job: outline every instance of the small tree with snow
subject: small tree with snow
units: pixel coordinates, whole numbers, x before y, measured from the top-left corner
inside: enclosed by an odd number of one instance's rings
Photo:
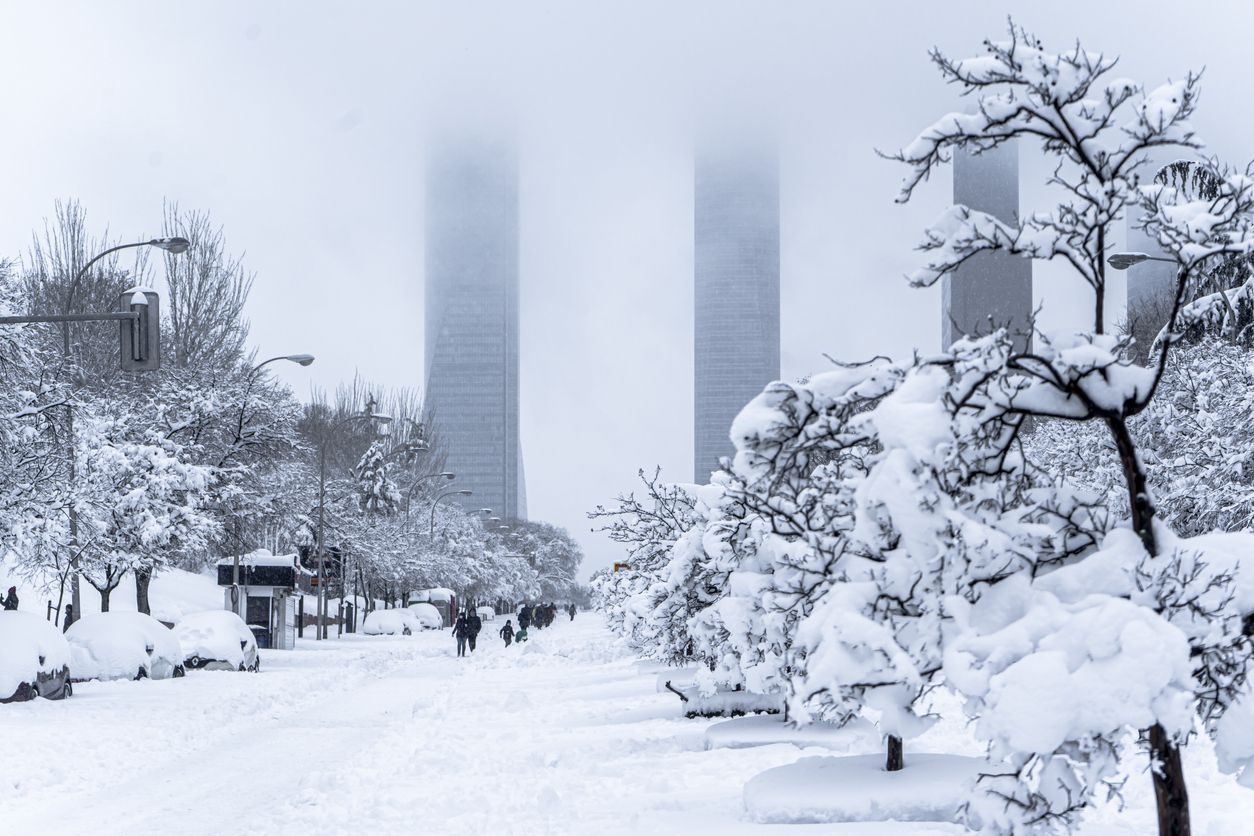
[[[212,480],[212,469],[187,462],[180,446],[154,433],[141,440],[132,438],[118,422],[85,413],[76,438],[77,478],[71,489],[78,516],[82,549],[81,572],[100,594],[102,611],[109,610],[110,594],[127,572],[141,570],[151,574],[154,569],[170,565],[178,550],[201,546],[216,530],[216,525],[203,508]]]
[[[952,207],[926,235],[927,264],[910,276],[913,284],[928,286],[984,252],[998,252],[1066,263],[1091,289],[1092,330],[1060,335],[1036,334],[1037,349],[1012,352],[972,404],[1013,415],[1101,423],[1118,453],[1130,527],[1141,552],[1110,548],[1121,581],[1103,584],[1099,591],[1133,600],[1147,611],[1129,610],[1119,619],[1121,643],[1115,649],[1149,665],[1155,663],[1129,633],[1140,620],[1149,634],[1188,636],[1186,647],[1202,661],[1194,670],[1200,684],[1212,680],[1206,660],[1220,657],[1231,667],[1222,698],[1209,702],[1222,708],[1244,683],[1244,657],[1230,630],[1200,631],[1198,621],[1226,624],[1224,588],[1231,580],[1202,559],[1184,558],[1160,523],[1144,465],[1128,424],[1153,401],[1176,337],[1182,305],[1210,262],[1250,250],[1254,185],[1246,177],[1213,170],[1214,195],[1200,198],[1177,185],[1141,185],[1138,172],[1152,148],[1200,146],[1188,122],[1198,99],[1196,75],[1147,91],[1134,81],[1110,77],[1115,61],[1080,48],[1052,54],[1024,30],[1011,25],[1007,40],[987,43],[987,54],[957,62],[935,51],[932,56],[943,77],[976,100],[973,112],[947,114],[892,157],[911,167],[899,198],[904,202],[955,149],[979,154],[1012,139],[1034,141],[1058,162],[1049,183],[1059,199],[1051,210],[1026,213],[1013,224],[963,206]],[[1097,716],[1072,713],[1056,737],[1023,740],[1019,755],[1007,755],[1020,789],[996,791],[1014,814],[993,822],[1006,830],[1045,825],[1079,807],[1110,764],[1091,769],[1094,741],[1115,735],[1124,724],[1136,724],[1147,730],[1161,833],[1182,834],[1189,831],[1188,805],[1179,748],[1190,727],[1181,720],[1179,695],[1192,695],[1200,708],[1208,702],[1193,692],[1178,668],[1179,654],[1164,653],[1155,669],[1160,680],[1122,714]],[[1180,266],[1171,316],[1148,369],[1126,360],[1123,341],[1105,333],[1108,252],[1114,223],[1135,212]],[[1045,589],[1023,599],[1019,630],[1053,612],[1072,621],[1086,616]],[[998,689],[1012,689],[1005,675],[979,694],[987,713]],[[1019,669],[992,643],[998,662],[976,661],[979,668]],[[997,738],[1013,749],[1017,745],[1010,735]],[[962,659],[981,658],[978,646]],[[1103,700],[1086,692],[1076,700]],[[1061,780],[1067,792],[1053,791]],[[960,679],[962,661],[953,664]]]

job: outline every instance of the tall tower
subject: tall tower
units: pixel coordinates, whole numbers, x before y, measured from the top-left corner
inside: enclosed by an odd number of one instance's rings
[[[735,452],[729,439],[731,424],[741,409],[768,384],[780,376],[780,242],[778,156],[773,144],[726,146],[705,144],[697,152],[694,168],[694,254],[695,324],[694,481],[706,483],[721,458]]]
[[[946,349],[961,336],[988,333],[996,327],[1007,326],[1017,336],[1016,344],[1024,348],[1031,342],[1027,334],[1033,310],[1031,260],[1002,253],[980,253],[942,280],[942,348]],[[993,150],[976,155],[956,150],[953,159],[953,202],[990,214],[1007,223],[1017,223],[1019,216],[1019,170],[1017,141],[1011,140]]]
[[[468,509],[487,507],[503,519],[525,518],[525,495],[519,434],[519,200],[517,157],[512,143],[462,138],[459,142],[434,146],[428,153],[426,173],[426,254],[425,359],[427,416],[447,451],[447,468],[457,474],[456,486],[473,490],[472,497],[458,497]]]

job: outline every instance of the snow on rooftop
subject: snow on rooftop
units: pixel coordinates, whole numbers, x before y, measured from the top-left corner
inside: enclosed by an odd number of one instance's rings
[[[294,567],[297,559],[297,554],[275,555],[267,549],[262,548],[241,556],[239,564],[250,566],[271,566]],[[234,564],[235,556],[221,558],[216,564],[220,566],[230,566]]]

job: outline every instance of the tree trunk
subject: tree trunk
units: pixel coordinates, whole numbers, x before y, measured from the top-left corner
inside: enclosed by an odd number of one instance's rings
[[[149,596],[149,587],[152,575],[152,571],[149,567],[144,569],[137,569],[135,573],[136,601],[137,611],[141,613],[151,615]]]
[[[110,607],[110,597],[112,590],[110,589],[98,589],[101,601],[100,612],[108,612]],[[77,612],[75,613],[76,619],[79,617]]]
[[[1154,724],[1149,731],[1151,757],[1155,765],[1153,772],[1153,782],[1155,791],[1159,836],[1190,836],[1191,831],[1189,807],[1180,750],[1170,739],[1165,729],[1160,724]]]
[[[1179,749],[1171,740],[1165,729],[1158,723],[1149,728],[1150,751],[1153,787],[1155,791],[1159,836],[1191,836],[1190,813],[1182,763]],[[1136,448],[1123,418],[1109,418],[1105,420],[1112,433],[1118,452],[1129,496],[1131,524],[1149,555],[1158,555],[1158,550],[1153,521],[1156,511],[1149,491],[1145,473],[1137,455]]]
[[[1119,417],[1105,419],[1117,448],[1129,498],[1131,524],[1149,555],[1158,554],[1156,538],[1153,528],[1153,518],[1156,513],[1149,491],[1146,475],[1137,455],[1136,447],[1127,428],[1125,419]]]
[[[892,772],[902,770],[904,766],[902,740],[899,736],[889,735],[887,739],[887,752],[886,771]]]

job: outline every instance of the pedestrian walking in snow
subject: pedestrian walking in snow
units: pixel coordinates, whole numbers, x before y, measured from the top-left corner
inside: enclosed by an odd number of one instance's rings
[[[569,620],[573,621],[577,612],[577,608],[575,604],[571,603],[567,609],[569,616]]]
[[[521,630],[525,630],[530,626],[531,618],[530,608],[525,605],[520,607],[518,612],[519,628]]]
[[[3,602],[3,609],[11,611],[18,609],[19,604],[19,600],[14,586],[11,586]]]
[[[469,627],[468,640],[469,649],[472,653],[475,650],[477,637],[482,628],[482,621],[477,612],[473,611],[469,614],[468,622],[468,629]]]
[[[470,633],[470,629],[469,622],[464,611],[456,620],[453,632],[457,643],[457,656],[462,657],[466,655],[466,649]]]
[[[514,631],[511,620],[507,619],[506,623],[499,632],[499,635],[503,638],[505,646],[508,648],[513,640],[514,636]]]

